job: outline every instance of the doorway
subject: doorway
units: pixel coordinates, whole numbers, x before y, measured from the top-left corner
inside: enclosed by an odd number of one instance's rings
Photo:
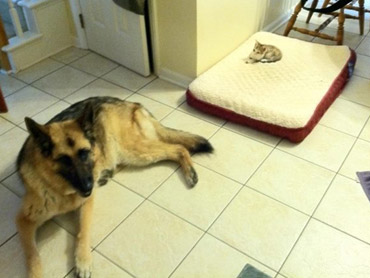
[[[117,5],[113,1],[99,0],[92,1],[86,0],[70,1],[75,23],[77,19],[79,24],[75,24],[78,38],[80,44],[91,50],[116,62],[144,76],[148,76],[152,73],[150,67],[149,42],[147,32],[149,32],[146,22],[147,15],[140,15],[124,9]]]

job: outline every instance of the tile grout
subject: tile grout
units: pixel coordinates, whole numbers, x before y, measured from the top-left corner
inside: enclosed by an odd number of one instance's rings
[[[104,254],[98,250],[94,249],[93,251],[97,253],[101,256],[103,257],[109,261],[120,269],[122,270],[134,278],[136,278],[136,276],[118,264]]]
[[[353,143],[346,156],[339,167],[332,179],[329,185],[324,193],[321,198],[306,224],[301,233],[294,244],[283,263],[280,268],[278,272],[279,274],[283,268],[285,264],[289,258],[295,247],[299,241],[307,227],[311,221],[312,219],[317,220],[313,217],[318,209],[325,198],[333,183],[336,178],[339,174],[340,169],[341,169],[346,161],[357,141],[358,137],[357,137],[355,141]],[[353,238],[357,238],[356,237],[347,233],[345,233],[345,234]],[[366,124],[367,123],[365,123],[359,134],[361,134],[361,133],[364,128]],[[330,226],[330,224],[322,221],[322,223],[326,224],[326,225]],[[369,119],[370,115],[368,118]]]
[[[271,154],[273,152],[273,148],[270,152],[260,164],[257,168],[249,178],[239,189],[234,195],[231,199],[221,211],[218,215],[212,222],[208,227],[202,237],[196,243],[193,247],[186,255],[178,265],[169,276],[170,277],[173,275],[183,262],[189,256],[192,251],[197,245],[203,237],[207,234],[214,224],[221,216],[227,209],[229,206],[244,188],[244,184],[256,173],[261,166]],[[222,128],[221,126],[219,130]],[[216,134],[218,131],[215,132],[215,133]]]
[[[1,248],[13,238],[17,235],[17,232],[15,233],[8,238],[3,242],[0,244],[0,248]]]

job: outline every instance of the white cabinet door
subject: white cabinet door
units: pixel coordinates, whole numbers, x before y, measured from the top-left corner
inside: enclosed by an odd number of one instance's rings
[[[150,71],[146,31],[144,16],[133,13],[123,9],[115,4],[112,0],[80,0],[87,39],[88,48],[126,67],[144,76],[150,75]]]

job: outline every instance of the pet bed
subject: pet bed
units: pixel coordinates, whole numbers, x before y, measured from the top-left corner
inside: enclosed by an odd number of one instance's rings
[[[186,94],[188,104],[207,113],[266,132],[285,138],[293,142],[300,142],[308,135],[341,91],[352,74],[356,60],[356,53],[346,46],[330,46],[312,43],[265,32],[258,32],[229,55],[198,77],[190,84]],[[253,48],[256,40],[263,44],[269,44],[278,47],[282,52],[283,56],[280,61],[272,63],[265,63],[245,64],[246,60]]]

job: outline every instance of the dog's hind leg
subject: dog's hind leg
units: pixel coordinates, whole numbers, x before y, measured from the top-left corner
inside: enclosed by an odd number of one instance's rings
[[[185,147],[189,152],[194,153],[210,153],[213,151],[213,147],[211,145],[208,140],[200,136],[187,132],[179,130],[169,128],[164,126],[151,115],[145,108],[140,108],[142,109],[137,109],[134,113],[134,117],[135,121],[140,127],[141,131],[145,134],[146,138],[154,138],[152,133],[155,132],[156,136],[163,142],[171,144],[179,144]]]
[[[77,241],[75,254],[76,266],[76,277],[81,278],[87,278],[91,277],[91,273],[92,257],[90,247],[90,230],[92,219],[93,204],[94,198],[94,192],[81,207],[80,210],[80,225],[79,232],[77,236]]]
[[[41,259],[36,246],[36,241],[35,237],[37,228],[40,227],[38,223],[30,220],[25,216],[23,212],[20,212],[17,217],[16,222],[19,235],[21,243],[25,252],[27,268],[28,268],[28,278],[42,278],[42,274]]]
[[[170,144],[158,141],[145,140],[133,145],[129,148],[125,148],[125,153],[124,164],[135,166],[144,166],[165,160],[169,160],[177,162],[181,165],[186,181],[189,187],[194,187],[198,180],[197,174],[193,167],[190,155],[188,151],[183,145],[175,144]]]

